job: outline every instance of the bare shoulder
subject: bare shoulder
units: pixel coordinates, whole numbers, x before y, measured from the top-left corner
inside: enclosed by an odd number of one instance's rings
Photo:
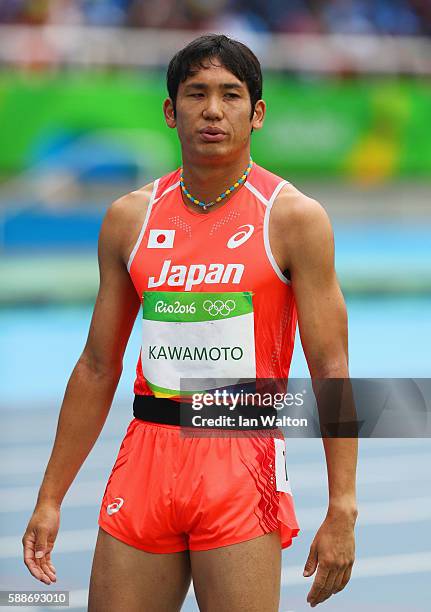
[[[273,252],[282,269],[291,268],[299,258],[303,260],[311,250],[316,254],[320,251],[332,251],[333,234],[330,220],[324,207],[316,200],[304,194],[291,184],[286,184],[274,202],[271,212],[269,224],[270,241]]]
[[[103,222],[100,236],[101,240],[109,244],[109,248],[116,248],[123,261],[127,261],[128,255],[137,239],[145,218],[153,187],[153,183],[150,183],[139,189],[130,192],[116,199],[107,209]]]
[[[331,226],[328,215],[324,207],[315,199],[310,197],[303,193],[291,184],[287,184],[283,188],[274,203],[271,213],[271,218],[274,228],[278,228],[283,232],[301,232],[302,236],[319,231],[327,231]]]
[[[128,193],[115,200],[109,207],[106,214],[106,218],[111,222],[115,222],[121,224],[130,222],[135,217],[145,215],[152,191],[153,183],[150,183],[139,189]]]

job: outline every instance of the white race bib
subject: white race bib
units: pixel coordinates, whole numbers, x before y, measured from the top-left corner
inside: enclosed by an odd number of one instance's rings
[[[143,333],[141,357],[144,376],[156,397],[180,395],[181,379],[204,379],[199,387],[189,391],[204,391],[208,389],[208,379],[256,379],[254,324],[252,292],[169,292],[145,291],[143,297]]]

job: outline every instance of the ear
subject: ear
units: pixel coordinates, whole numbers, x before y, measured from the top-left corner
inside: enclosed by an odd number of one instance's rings
[[[166,98],[163,104],[163,111],[166,123],[170,128],[175,128],[176,126],[176,120],[175,115],[174,108],[171,98]]]
[[[266,110],[266,103],[262,100],[258,100],[255,107],[251,123],[252,128],[257,130],[262,128],[263,126]]]

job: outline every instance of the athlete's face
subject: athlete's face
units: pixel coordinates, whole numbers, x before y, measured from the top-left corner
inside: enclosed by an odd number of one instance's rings
[[[177,129],[184,156],[191,159],[233,158],[249,146],[251,129],[258,129],[262,128],[265,112],[265,102],[258,100],[252,115],[250,97],[246,84],[242,82],[216,60],[205,62],[204,67],[181,83],[178,90],[175,115],[172,101],[168,98],[164,103],[164,114],[168,126]]]

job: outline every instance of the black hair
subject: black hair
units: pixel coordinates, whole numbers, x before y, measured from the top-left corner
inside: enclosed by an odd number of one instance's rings
[[[218,59],[222,65],[247,86],[251,102],[251,118],[255,108],[256,102],[262,98],[262,76],[260,63],[256,56],[245,44],[224,35],[209,34],[198,37],[178,52],[170,61],[167,72],[167,88],[175,111],[177,95],[179,84],[194,74],[200,69],[205,67],[205,60]]]

